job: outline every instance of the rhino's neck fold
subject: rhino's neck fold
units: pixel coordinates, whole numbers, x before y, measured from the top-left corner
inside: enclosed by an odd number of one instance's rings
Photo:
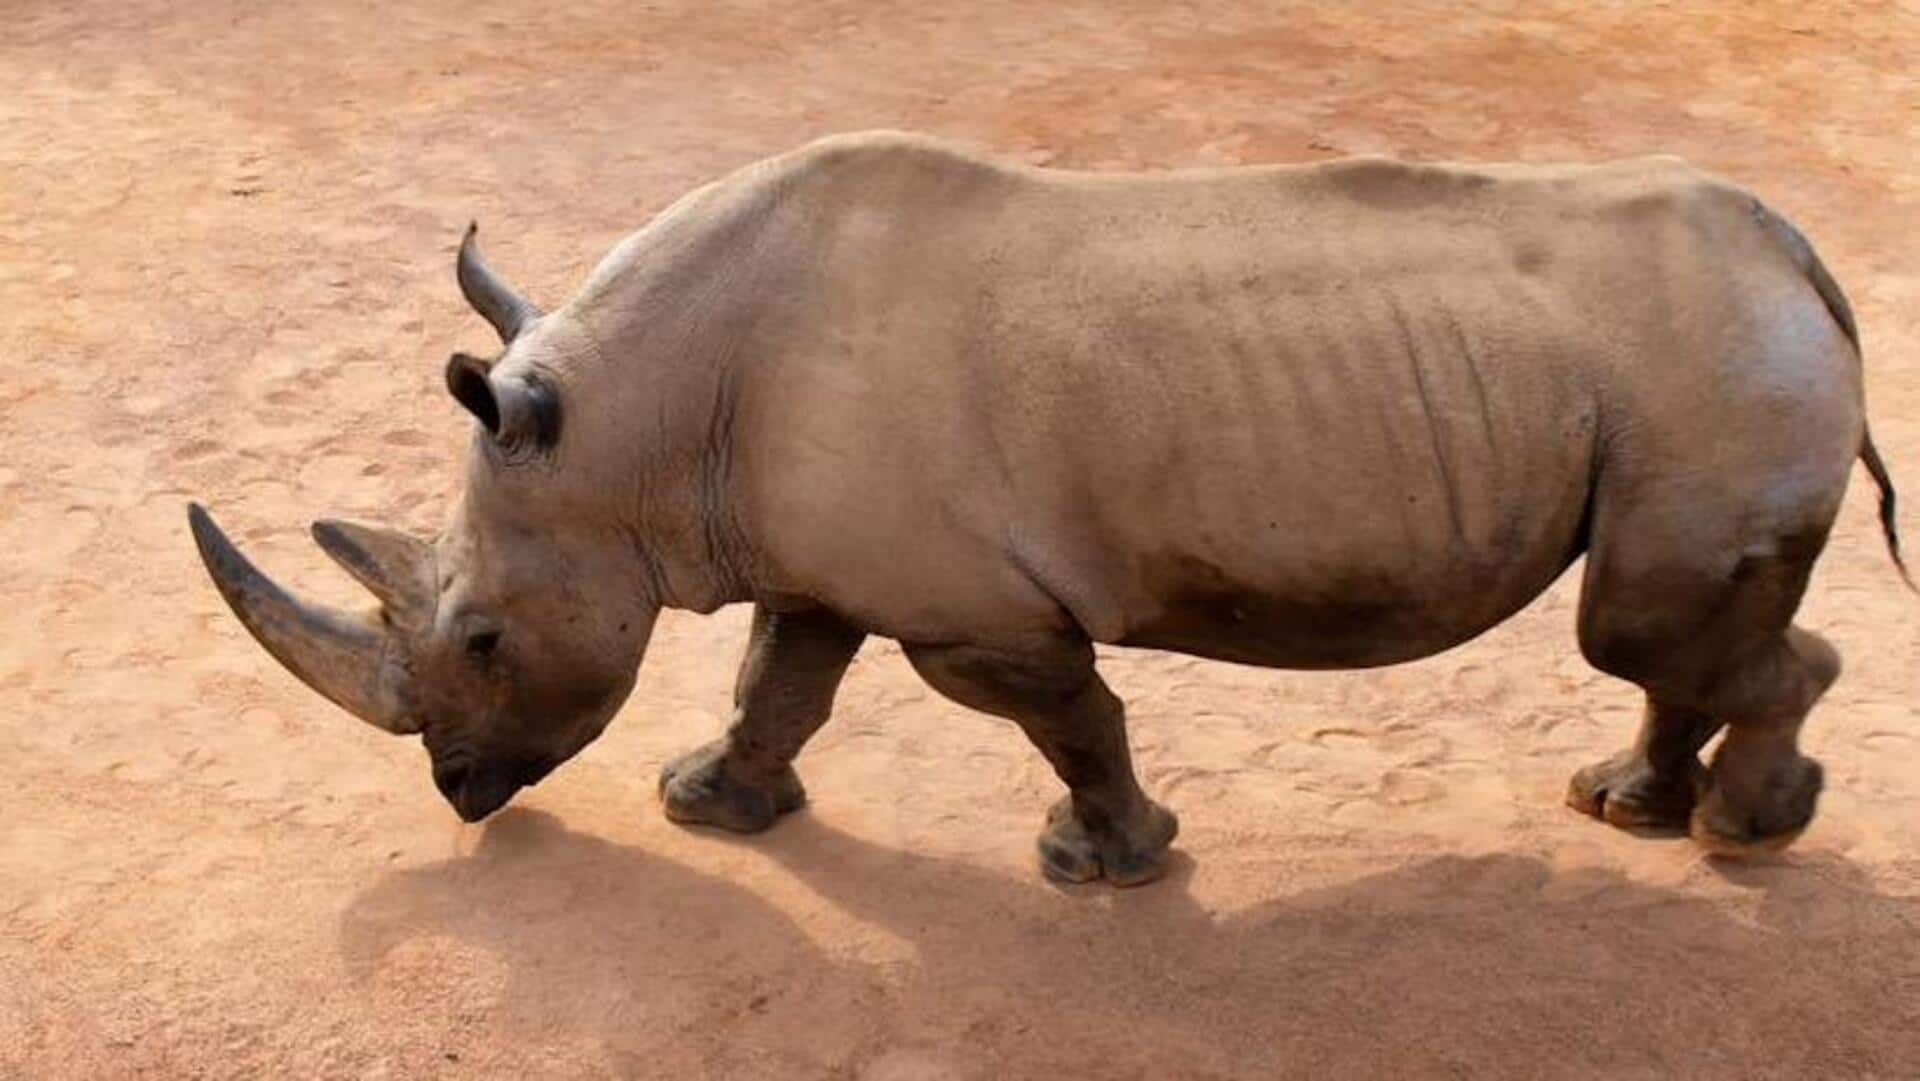
[[[785,213],[783,170],[757,165],[691,194],[605,257],[569,310],[593,339],[593,407],[628,453],[615,452],[634,488],[630,534],[649,588],[662,606],[705,612],[755,596],[755,549],[740,521],[739,439],[742,407],[767,360],[769,305],[794,294],[808,270],[809,236],[804,218]]]
[[[733,471],[736,443],[735,419],[738,400],[737,374],[730,363],[721,363],[714,372],[713,402],[702,447],[701,461],[694,478],[704,552],[704,564],[710,578],[711,592],[701,610],[708,611],[727,603],[749,599],[747,547],[738,524],[733,496]]]
[[[732,495],[737,382],[731,364],[709,357],[697,365],[689,355],[659,360],[659,339],[630,327],[610,337],[593,327],[593,361],[568,376],[594,385],[593,394],[574,392],[573,398],[600,415],[578,429],[611,433],[601,460],[581,470],[582,483],[595,490],[594,501],[623,488],[632,493],[620,513],[620,531],[633,552],[641,588],[653,605],[705,613],[751,597],[750,559],[737,522]],[[642,322],[641,326],[659,332],[661,324]]]

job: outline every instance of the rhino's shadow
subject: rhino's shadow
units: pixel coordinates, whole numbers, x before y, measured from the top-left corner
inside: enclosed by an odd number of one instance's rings
[[[1808,854],[1777,865],[1721,871],[1736,896],[1713,901],[1634,883],[1610,871],[1557,872],[1533,856],[1433,857],[1221,916],[1205,912],[1188,893],[1189,861],[1149,890],[1063,890],[956,861],[872,845],[805,813],[752,840],[813,895],[777,908],[748,888],[565,828],[546,814],[516,810],[494,820],[474,856],[392,876],[353,903],[342,924],[347,958],[369,980],[414,936],[449,936],[504,965],[504,987],[487,1020],[527,1044],[591,1040],[612,1069],[640,1076],[848,1076],[861,1066],[912,1077],[1137,1076],[1408,1076],[1623,1077],[1895,1076],[1920,1058],[1920,903],[1877,893],[1859,870],[1836,855]]]

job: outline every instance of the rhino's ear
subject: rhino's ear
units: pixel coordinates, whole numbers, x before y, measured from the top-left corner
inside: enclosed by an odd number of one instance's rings
[[[485,428],[497,444],[511,451],[549,448],[558,440],[561,416],[558,396],[554,388],[536,373],[497,378],[492,375],[493,362],[456,352],[447,363],[446,380],[449,391]]]
[[[451,357],[446,368],[446,383],[451,394],[492,434],[498,436],[500,429],[500,412],[489,378],[492,362],[456,351]]]

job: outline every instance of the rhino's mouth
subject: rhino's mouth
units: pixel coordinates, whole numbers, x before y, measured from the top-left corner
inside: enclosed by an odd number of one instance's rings
[[[520,785],[496,780],[477,783],[469,782],[462,785],[449,798],[449,802],[464,822],[472,823],[480,821],[507,804],[517,792]]]
[[[432,771],[434,783],[462,820],[469,823],[478,822],[506,805],[521,788],[537,784],[558,765],[557,761],[542,759],[493,764],[462,758],[453,758],[435,762]]]

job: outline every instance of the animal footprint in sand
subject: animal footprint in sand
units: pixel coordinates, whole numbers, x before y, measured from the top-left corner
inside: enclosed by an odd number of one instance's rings
[[[1509,696],[1512,682],[1499,665],[1466,664],[1450,674],[1446,680],[1449,696],[1457,702],[1470,703],[1477,706],[1497,706]]]
[[[1387,768],[1365,779],[1322,776],[1319,781],[1332,782],[1330,786],[1342,804],[1358,799],[1398,808],[1434,802],[1445,795],[1445,786],[1433,776],[1434,769],[1450,760],[1451,746],[1444,738],[1406,726],[1370,732],[1346,726],[1326,726],[1313,731],[1307,741],[1315,749],[1331,752],[1345,761],[1333,773],[1356,772],[1379,768],[1375,763],[1362,763],[1361,759],[1387,759]],[[1262,759],[1272,765],[1286,747],[1285,743],[1262,748]],[[1309,789],[1330,787],[1326,784],[1314,783],[1302,785]]]
[[[174,462],[183,464],[195,462],[218,453],[221,449],[221,444],[211,439],[196,438],[174,448],[170,454]]]
[[[1311,742],[1321,747],[1331,749],[1348,749],[1371,746],[1374,738],[1357,729],[1342,727],[1326,727],[1315,730],[1309,738]]]
[[[1444,795],[1444,787],[1431,776],[1420,770],[1403,770],[1395,769],[1383,775],[1373,798],[1378,802],[1392,806],[1412,806],[1434,802]]]

